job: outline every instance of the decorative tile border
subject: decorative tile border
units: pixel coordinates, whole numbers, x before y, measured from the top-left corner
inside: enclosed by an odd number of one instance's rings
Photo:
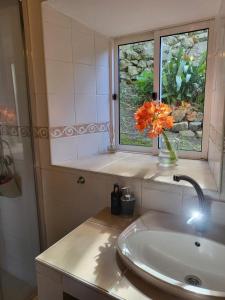
[[[1,124],[0,127],[0,136],[10,136],[27,137],[31,137],[31,131],[35,138],[45,139],[52,138],[56,139],[57,138],[68,137],[86,134],[98,133],[103,132],[110,132],[110,125],[109,121],[104,123],[98,123],[82,124],[70,126],[66,126],[52,127],[51,128],[45,127],[35,127],[31,128],[30,126],[21,126]],[[225,152],[225,136],[224,139],[224,143],[222,146],[221,136],[214,127],[215,126],[210,125],[210,131],[209,136],[212,141],[219,149],[223,149],[224,154]]]
[[[4,125],[0,125],[0,135],[5,136],[11,136],[30,137],[32,133],[35,138],[45,139],[52,138],[56,139],[57,138],[68,137],[86,134],[90,134],[102,132],[108,132],[109,130],[110,125],[109,121],[104,123],[99,123],[81,124],[69,126],[50,127],[35,127],[31,128],[30,126],[26,126]]]
[[[33,127],[33,136],[36,138],[44,139],[48,139],[49,137],[49,128],[47,127]]]
[[[28,126],[24,126],[6,125],[0,125],[0,135],[5,136],[13,136],[30,137],[31,135],[31,128]]]
[[[105,122],[107,123],[96,123],[77,125],[70,126],[56,127],[50,128],[50,137],[53,138],[69,137],[74,136],[86,134],[89,134],[103,132],[108,132],[109,130],[109,122]]]

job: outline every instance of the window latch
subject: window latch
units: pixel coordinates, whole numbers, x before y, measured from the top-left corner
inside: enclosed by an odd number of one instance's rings
[[[117,94],[112,94],[112,98],[115,102],[117,99]]]
[[[152,100],[155,100],[153,101],[157,100],[157,92],[152,92]]]

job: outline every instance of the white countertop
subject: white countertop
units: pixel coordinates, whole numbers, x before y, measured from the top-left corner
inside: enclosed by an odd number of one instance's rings
[[[116,242],[118,237],[122,230],[126,228],[134,219],[111,215],[110,209],[106,208],[100,212],[97,216],[91,218],[82,224],[66,236],[37,257],[37,263],[42,264],[77,282],[84,283],[89,286],[114,297],[115,299],[134,300],[183,300],[162,291],[150,284],[144,281],[126,268],[119,258],[116,252]]]
[[[124,177],[135,178],[170,184],[189,186],[189,183],[183,181],[179,183],[173,181],[173,174],[184,174],[190,176],[198,182],[202,188],[213,191],[217,191],[216,183],[212,175],[207,161],[200,160],[180,159],[175,167],[171,168],[163,168],[158,166],[158,157],[147,154],[141,154],[121,152],[117,152],[112,154],[104,154],[96,155],[86,158],[74,161],[70,161],[57,164],[55,166],[88,171]]]

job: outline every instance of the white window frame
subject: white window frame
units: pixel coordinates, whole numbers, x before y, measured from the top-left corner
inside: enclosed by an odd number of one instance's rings
[[[158,138],[153,140],[153,147],[149,147],[128,145],[123,145],[119,144],[119,72],[119,67],[118,46],[126,44],[147,41],[154,40],[154,92],[157,92],[157,95],[160,95],[160,37],[170,35],[205,29],[209,29],[208,46],[207,66],[206,75],[205,95],[203,131],[202,144],[202,152],[192,151],[179,151],[178,155],[180,158],[197,159],[208,159],[208,149],[209,133],[210,117],[211,105],[213,74],[212,75],[213,67],[213,53],[214,31],[214,19],[205,21],[158,30],[153,31],[140,34],[136,34],[114,39],[114,93],[117,94],[117,101],[114,102],[114,117],[115,139],[116,148],[121,151],[151,153],[156,156],[159,152],[158,145]]]

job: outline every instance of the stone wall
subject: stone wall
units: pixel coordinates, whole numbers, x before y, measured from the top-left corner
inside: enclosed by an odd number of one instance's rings
[[[125,45],[120,46],[119,56],[120,60],[120,78],[128,83],[132,83],[133,80],[136,80],[139,75],[145,70],[150,70],[153,68],[154,58],[154,43],[152,42],[144,42],[146,43],[141,43]]]
[[[121,45],[119,50],[120,68],[120,79],[125,80],[129,85],[133,81],[137,79],[140,74],[145,70],[152,70],[154,63],[154,41],[147,42],[143,42],[125,45]],[[172,47],[172,52],[178,52],[181,46],[182,47],[187,50],[188,54],[195,57],[197,64],[198,62],[199,54],[202,53],[202,49],[206,49],[207,41],[207,37],[205,32],[200,32],[197,34],[190,34],[173,36],[165,37],[163,45],[163,54],[164,60],[167,60],[170,54]]]
[[[171,131],[174,133],[179,133],[179,137],[181,138],[190,139],[195,137],[200,138],[202,137],[203,119],[203,113],[198,111],[192,106],[189,104],[185,104],[173,109],[175,110],[172,113],[175,122],[173,127]]]

